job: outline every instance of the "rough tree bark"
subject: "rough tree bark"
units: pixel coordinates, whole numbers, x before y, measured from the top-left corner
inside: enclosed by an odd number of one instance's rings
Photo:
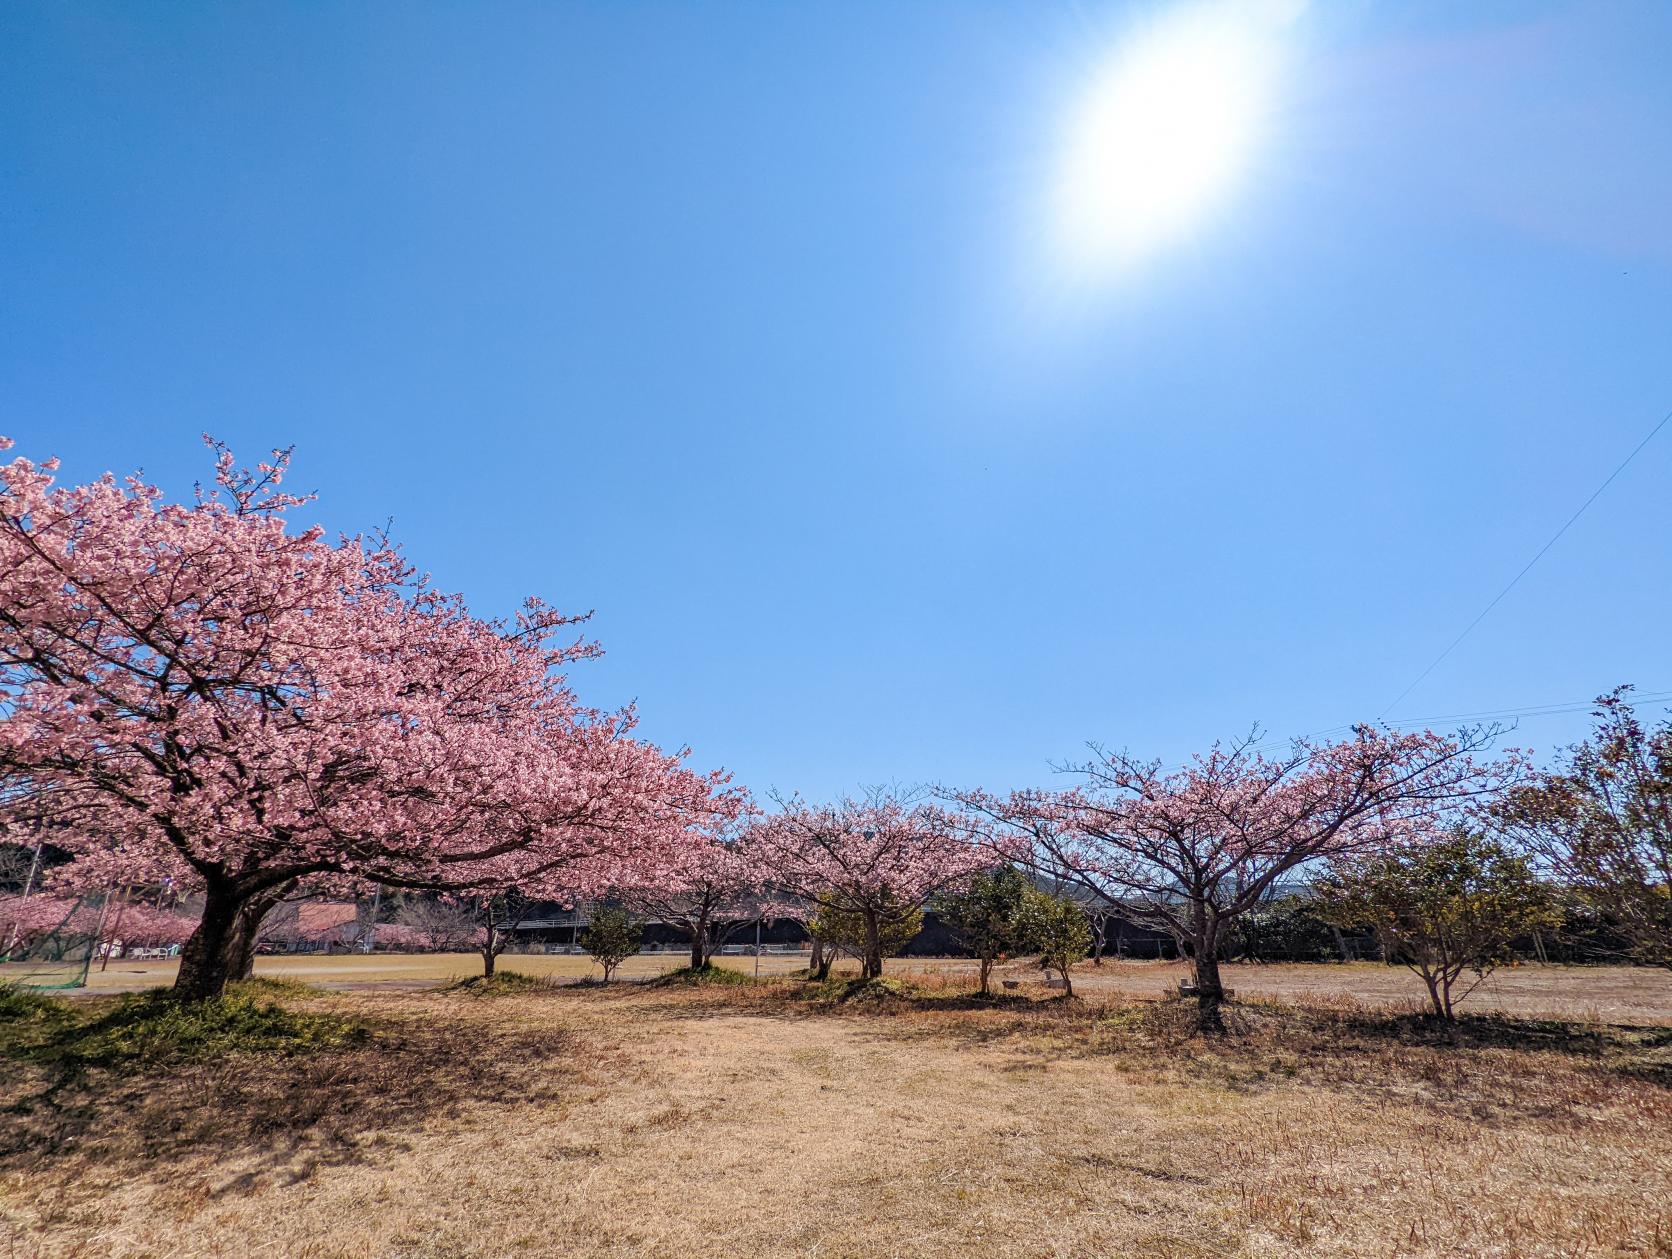
[[[812,949],[809,961],[809,971],[813,978],[820,981],[828,979],[834,956],[833,951],[829,950],[821,938],[814,936],[812,940]]]
[[[883,962],[881,950],[881,934],[879,914],[874,910],[868,910],[864,912],[865,936],[865,952],[862,969],[862,979],[867,980],[881,978],[883,970]]]
[[[483,978],[491,980],[494,976],[498,951],[498,933],[490,908],[485,925],[482,950],[483,966]]]
[[[1225,998],[1219,965],[1217,940],[1211,933],[1197,940],[1192,962],[1198,1009],[1198,1023],[1205,1030],[1217,1031],[1224,1029],[1222,1005]]]
[[[690,930],[691,951],[690,956],[690,968],[695,971],[704,969],[710,964],[712,950],[710,925],[707,916],[702,916],[692,922]]]
[[[294,878],[264,886],[247,884],[216,875],[206,882],[203,920],[182,949],[178,974],[173,991],[178,998],[191,1001],[206,1000],[222,996],[228,983],[252,977],[256,946],[262,921],[295,885]]]

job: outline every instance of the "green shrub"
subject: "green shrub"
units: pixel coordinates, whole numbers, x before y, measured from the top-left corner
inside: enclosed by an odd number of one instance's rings
[[[1086,957],[1091,945],[1091,927],[1084,910],[1072,899],[1032,889],[1028,894],[1027,933],[1033,948],[1039,950],[1042,967],[1059,972],[1063,983],[1065,996],[1073,996],[1071,967]]]
[[[808,923],[809,933],[835,953],[843,953],[863,962],[866,944],[866,923],[863,913],[821,906]],[[879,952],[883,959],[896,956],[919,934],[923,926],[923,911],[915,906],[893,905],[887,912],[879,916],[878,927]],[[826,965],[820,979],[829,974]]]
[[[844,1004],[853,1003],[883,1002],[891,999],[908,997],[914,994],[910,986],[898,980],[890,978],[862,978],[849,981],[843,985],[838,1000]]]
[[[642,924],[635,922],[625,909],[612,906],[604,906],[596,909],[586,930],[581,936],[580,944],[604,970],[603,981],[608,984],[620,962],[637,953],[641,948],[643,936]]]
[[[991,969],[1003,957],[1030,951],[1032,920],[1029,911],[1029,895],[1032,885],[1026,876],[1013,867],[1007,866],[976,876],[966,888],[945,894],[936,905],[942,922],[979,961],[979,994],[989,996]]]
[[[1518,938],[1555,927],[1562,920],[1553,890],[1540,880],[1530,862],[1495,838],[1460,829],[1391,851],[1336,861],[1317,885],[1322,914],[1341,925],[1369,925],[1390,955],[1418,974],[1427,985],[1434,1014],[1447,1022],[1455,1018],[1454,1006],[1498,966],[1514,960],[1513,944]],[[1476,980],[1460,993],[1453,990],[1464,971],[1474,972]]]

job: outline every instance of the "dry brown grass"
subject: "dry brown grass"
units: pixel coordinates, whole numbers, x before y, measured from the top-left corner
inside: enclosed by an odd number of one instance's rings
[[[332,1052],[206,1063],[87,1081],[47,1106],[34,1068],[8,1072],[0,1128],[0,1254],[54,1256],[816,1255],[821,1256],[1454,1256],[1672,1255],[1672,1033],[1662,1027],[1479,1018],[1450,1033],[1349,998],[1239,1005],[1227,1039],[1201,1039],[1179,1005],[1111,997],[1064,1003],[1033,989],[997,1002],[976,1002],[956,972],[931,977],[915,995],[841,1001],[838,986],[564,988],[496,996],[378,991],[284,997],[287,1004],[365,1021],[373,1035]]]
[[[1462,1007],[1467,1011],[1634,1023],[1672,1023],[1672,972],[1632,967],[1577,967],[1529,965],[1503,969],[1490,976]],[[1281,1000],[1332,1000],[1343,997],[1390,1009],[1417,1009],[1425,999],[1421,982],[1405,968],[1358,962],[1354,964],[1235,964],[1224,967],[1225,981],[1243,995]],[[480,973],[480,959],[470,954],[264,956],[257,960],[257,975],[346,990],[376,988],[418,990]],[[1189,972],[1182,962],[1110,961],[1099,967],[1087,963],[1076,969],[1075,986],[1086,996],[1158,997],[1173,989]],[[176,963],[117,960],[91,975],[91,992],[133,991],[173,982]],[[563,982],[599,976],[602,972],[585,956],[511,954],[500,959],[499,970]],[[974,982],[974,964],[966,959],[911,959],[890,960],[887,973],[919,981],[945,975],[960,984]],[[621,979],[648,979],[686,964],[684,953],[672,951],[629,958],[617,972]],[[760,959],[763,976],[782,975],[805,966],[805,955],[770,954]],[[1019,962],[1000,969],[1000,978],[1038,979],[1038,968]],[[754,972],[754,958],[733,955],[716,958],[717,964],[744,973]],[[0,963],[0,980],[27,981],[26,966]],[[856,973],[852,963],[843,963],[837,972]]]
[[[1488,975],[1460,1007],[1464,1012],[1502,1012],[1527,1017],[1551,1016],[1618,1022],[1654,1022],[1672,1024],[1672,972],[1651,968],[1617,966],[1593,967],[1526,964],[1502,968]],[[1420,980],[1404,967],[1364,962],[1349,964],[1238,964],[1224,967],[1225,981],[1242,995],[1287,1001],[1348,998],[1391,1009],[1421,1007],[1427,998]],[[1091,994],[1158,995],[1174,987],[1190,973],[1185,962],[1109,961],[1101,967],[1086,964],[1075,971],[1076,989]]]

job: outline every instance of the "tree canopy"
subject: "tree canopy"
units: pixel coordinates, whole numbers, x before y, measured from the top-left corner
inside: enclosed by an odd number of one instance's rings
[[[573,633],[577,621],[531,599],[511,622],[475,618],[458,597],[434,590],[383,537],[328,539],[319,527],[290,529],[286,519],[306,501],[281,491],[287,451],[248,472],[217,446],[214,487],[179,505],[137,478],[56,487],[53,464],[18,458],[0,467],[0,767],[10,819],[51,817],[77,858],[75,873],[88,880],[171,877],[205,894],[204,917],[184,950],[177,990],[211,996],[248,964],[262,915],[302,882],[464,889],[615,884],[665,866],[694,816],[736,809],[718,774],[703,775],[633,735],[634,714],[587,709],[565,683],[564,670],[599,650]]]

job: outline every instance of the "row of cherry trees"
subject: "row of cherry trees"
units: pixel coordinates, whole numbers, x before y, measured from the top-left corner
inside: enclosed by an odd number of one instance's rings
[[[1216,958],[1226,930],[1301,866],[1394,843],[1504,792],[1522,770],[1518,756],[1484,757],[1495,729],[1447,737],[1363,729],[1338,744],[1297,743],[1275,757],[1241,741],[1171,772],[1121,753],[1095,752],[1063,791],[1018,793],[877,791],[821,805],[782,797],[759,810],[717,772],[704,774],[634,735],[634,714],[586,708],[567,684],[568,668],[599,650],[574,634],[576,621],[532,600],[512,622],[482,619],[428,583],[384,537],[338,537],[287,524],[303,500],[281,490],[286,451],[248,472],[218,446],[214,487],[179,505],[139,479],[58,487],[53,466],[18,458],[0,467],[0,805],[17,842],[46,835],[75,859],[57,882],[91,887],[165,879],[202,896],[203,913],[183,952],[177,991],[201,999],[248,973],[262,919],[287,897],[381,886],[435,891],[487,904],[511,895],[553,899],[614,895],[639,912],[687,925],[697,968],[737,922],[765,913],[847,915],[863,924],[863,975],[880,975],[885,931],[987,867],[1016,862],[1175,937],[1195,958],[1197,995],[1208,1010],[1223,997]]]
[[[1268,757],[1247,741],[1214,750],[1172,773],[1120,753],[1100,753],[1075,769],[1076,785],[1057,792],[942,792],[933,797],[884,790],[826,805],[779,799],[776,811],[753,821],[738,841],[713,845],[734,873],[729,887],[702,881],[675,882],[641,903],[674,920],[682,905],[698,940],[697,920],[714,921],[717,906],[772,892],[803,909],[853,916],[863,924],[862,976],[881,975],[883,934],[937,897],[998,864],[1016,864],[1177,940],[1192,957],[1198,1001],[1211,1020],[1224,996],[1218,962],[1222,943],[1235,922],[1268,901],[1281,880],[1307,867],[1408,844],[1500,799],[1523,773],[1520,755],[1483,756],[1499,731],[1481,728],[1452,737],[1363,729],[1333,745],[1296,741],[1282,756]]]

